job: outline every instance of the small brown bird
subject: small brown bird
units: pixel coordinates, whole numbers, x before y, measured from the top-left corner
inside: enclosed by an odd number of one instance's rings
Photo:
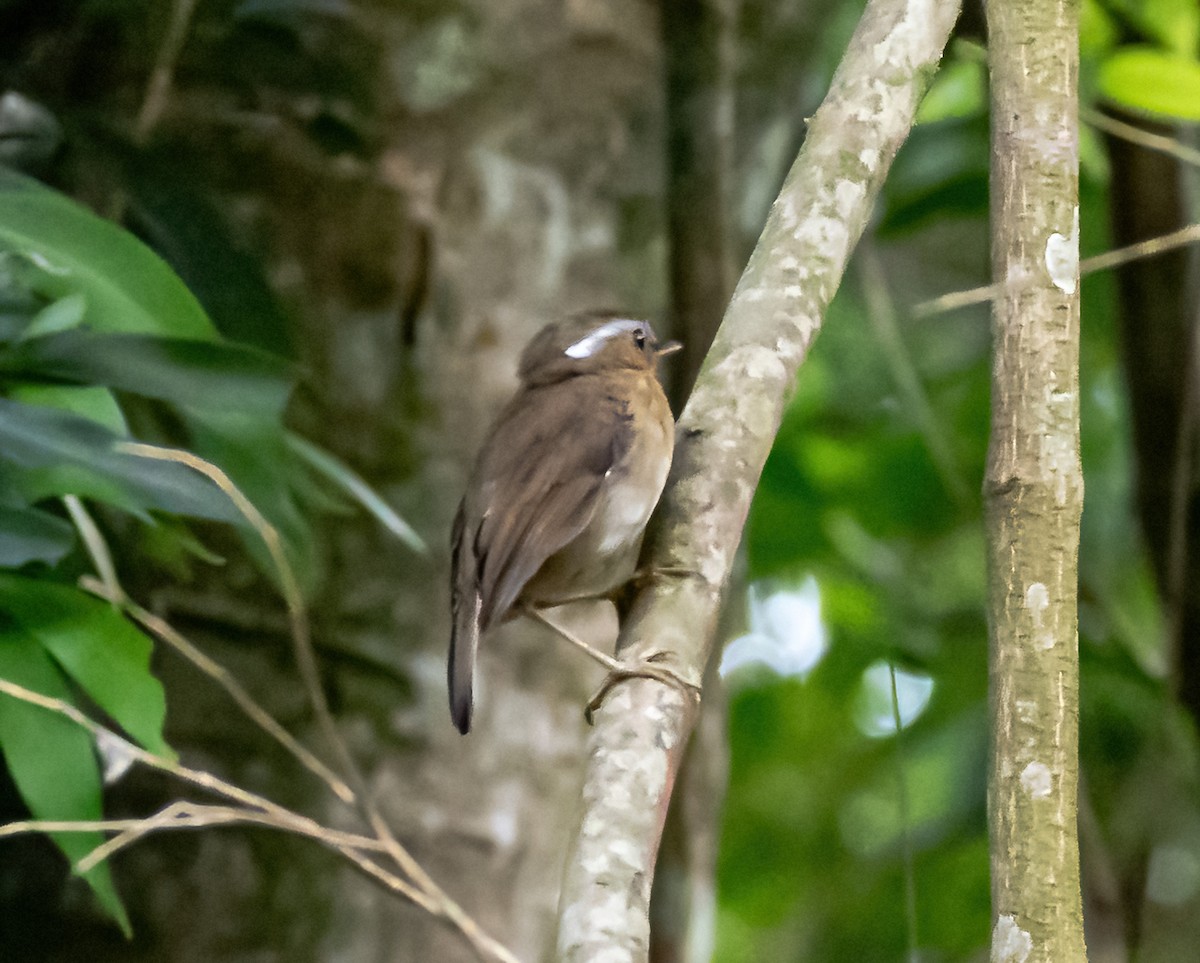
[[[649,323],[609,313],[587,313],[543,327],[524,350],[519,365],[520,388],[500,414],[477,460],[454,524],[452,538],[452,629],[448,665],[449,700],[453,722],[464,735],[471,726],[474,669],[480,637],[509,616],[612,592],[633,575],[645,527],[663,489],[672,458],[675,423],[655,370],[658,359],[681,346],[676,343],[661,345]],[[611,668],[619,663],[589,648],[590,653]],[[627,673],[662,676],[662,672],[632,670]]]

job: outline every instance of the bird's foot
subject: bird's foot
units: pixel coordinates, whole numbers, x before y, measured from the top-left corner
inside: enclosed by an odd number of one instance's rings
[[[593,724],[593,712],[600,707],[613,687],[625,680],[638,677],[651,678],[679,689],[685,696],[699,704],[702,687],[686,678],[669,666],[658,664],[671,658],[671,653],[660,650],[653,651],[637,662],[624,662],[597,650],[552,620],[537,607],[525,604],[522,608],[525,614],[547,627],[609,670],[607,676],[596,693],[588,702],[584,715],[589,725]]]
[[[664,651],[654,651],[640,661],[631,663],[620,663],[612,668],[598,690],[589,701],[584,712],[585,718],[589,725],[594,725],[594,713],[603,703],[612,689],[618,684],[631,678],[649,678],[677,688],[689,699],[698,705],[701,697],[701,686],[685,678],[671,667],[658,664],[670,658],[672,654]]]

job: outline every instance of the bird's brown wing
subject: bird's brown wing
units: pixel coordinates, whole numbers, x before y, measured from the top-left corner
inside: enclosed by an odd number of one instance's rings
[[[592,518],[607,473],[620,461],[632,443],[632,420],[623,403],[607,394],[592,377],[578,377],[560,383],[522,390],[503,412],[482,454],[464,505],[464,538],[472,538],[481,603],[481,629],[501,620],[543,563],[579,535]]]
[[[474,666],[480,634],[503,617],[544,562],[582,532],[594,513],[606,474],[624,456],[631,444],[632,421],[623,404],[600,389],[587,377],[521,390],[501,414],[481,454],[457,515],[452,536],[452,630],[448,667],[451,713],[460,732],[467,733],[471,721]]]

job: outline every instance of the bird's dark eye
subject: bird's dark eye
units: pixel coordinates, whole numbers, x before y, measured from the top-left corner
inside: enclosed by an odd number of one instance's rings
[[[636,329],[633,334],[633,337],[635,344],[639,350],[644,349],[646,345],[647,339],[645,331],[641,329]]]

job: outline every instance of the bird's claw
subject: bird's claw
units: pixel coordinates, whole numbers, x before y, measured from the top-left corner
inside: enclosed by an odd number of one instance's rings
[[[625,664],[621,667],[610,671],[599,688],[586,705],[584,713],[588,725],[594,725],[594,713],[603,703],[612,689],[618,684],[631,678],[649,678],[674,687],[698,705],[701,697],[701,686],[685,678],[678,672],[670,667],[657,664],[671,659],[671,653],[664,651],[653,651],[638,662]]]

